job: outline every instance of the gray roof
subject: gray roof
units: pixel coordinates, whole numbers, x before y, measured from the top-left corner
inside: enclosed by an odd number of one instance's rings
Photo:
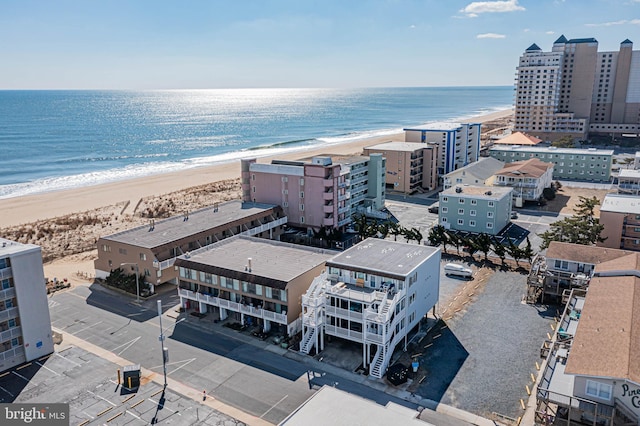
[[[626,39],[622,42],[620,43],[623,44],[633,44],[633,42],[627,38],[628,39]]]
[[[618,176],[620,178],[640,178],[640,170],[630,169],[621,169]]]
[[[511,194],[514,188],[507,186],[486,186],[476,185],[458,184],[440,192],[441,196],[444,195],[479,199],[494,200],[499,200],[506,196]]]
[[[327,262],[327,266],[331,266],[354,271],[369,272],[397,279],[404,279],[418,266],[430,257],[438,253],[440,249],[428,246],[421,246],[373,238],[368,239],[335,256]]]
[[[403,131],[452,131],[456,130],[461,129],[463,125],[471,125],[476,123],[469,123],[447,122],[435,122],[431,123],[428,123],[421,126],[406,128],[403,129]]]
[[[640,197],[632,195],[614,194],[607,194],[604,199],[600,208],[600,212],[606,212],[629,213],[640,214]]]
[[[492,157],[482,157],[477,161],[449,173],[445,177],[449,175],[457,175],[464,171],[465,173],[483,180],[485,180],[489,178],[499,171],[504,167],[505,163]]]
[[[39,250],[40,246],[35,245],[31,244],[26,244],[6,239],[0,237],[0,256],[9,256],[17,253],[26,252],[32,250]]]
[[[374,150],[392,151],[407,152],[411,152],[422,149],[432,149],[433,145],[420,142],[410,142],[394,141],[390,141],[370,146],[368,146],[363,149]]]
[[[314,248],[253,237],[241,236],[234,236],[184,255],[180,256],[176,259],[175,265],[272,287],[284,289],[288,282],[314,268],[323,264],[334,255],[335,251]],[[251,259],[251,269],[248,268],[249,258]]]
[[[527,51],[539,51],[543,50],[536,44],[534,43],[525,50]]]
[[[152,231],[149,225],[145,225],[107,236],[101,238],[105,240],[113,241],[151,249],[170,243],[184,239],[202,232],[224,226],[236,221],[256,215],[264,215],[276,207],[275,205],[258,203],[245,202],[234,200],[219,205],[216,212],[213,206],[190,212],[186,221],[184,215],[161,220],[156,220]]]
[[[614,155],[614,150],[587,148],[568,148],[548,147],[528,146],[514,145],[512,146],[494,146],[490,148],[490,151],[514,151],[538,153],[555,153],[562,154],[585,155]]]

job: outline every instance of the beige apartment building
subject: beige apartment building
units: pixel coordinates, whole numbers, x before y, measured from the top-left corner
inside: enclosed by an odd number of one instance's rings
[[[408,194],[416,192],[436,190],[437,186],[437,155],[438,147],[434,144],[392,141],[364,148],[364,155],[381,154],[386,160],[386,176],[385,181],[387,189]]]
[[[175,259],[181,255],[235,235],[244,235],[261,237],[271,239],[278,239],[288,219],[279,206],[234,200],[225,203],[161,220],[150,220],[149,224],[99,238],[97,243],[98,257],[94,262],[97,278],[106,278],[112,270],[122,267],[130,274],[138,272],[145,276],[145,282],[153,286],[169,282],[177,285],[177,273],[174,267]]]
[[[616,194],[607,194],[604,199],[600,208],[600,223],[605,226],[601,236],[607,239],[603,242],[596,243],[598,246],[629,250],[640,251],[640,198],[634,195]]]
[[[567,135],[580,139],[587,139],[588,133],[613,134],[638,134],[640,130],[640,51],[633,51],[633,43],[627,39],[622,42],[618,51],[598,52],[598,41],[594,38],[567,39],[562,35],[554,42],[551,52],[545,52],[535,44],[531,45],[520,58],[517,73],[515,112],[515,130],[528,133],[544,140],[554,140]]]

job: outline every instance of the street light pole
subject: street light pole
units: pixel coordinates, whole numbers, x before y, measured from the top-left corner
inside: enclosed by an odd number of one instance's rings
[[[164,347],[164,341],[165,337],[164,332],[165,331],[162,327],[162,301],[158,299],[157,303],[158,317],[159,318],[160,334],[159,339],[161,344],[161,348],[163,365],[164,387],[165,389],[167,386],[167,372],[166,365],[168,361],[168,348]],[[179,323],[187,319],[183,318],[173,324],[168,326],[167,329],[171,327],[175,327]]]
[[[136,277],[135,275],[136,281],[136,303],[140,304],[140,298],[139,279],[139,267],[137,263],[121,263],[120,266],[133,265],[135,265],[136,269]]]
[[[162,356],[163,364],[164,388],[168,387],[167,386],[167,381],[166,364],[168,352],[164,346],[164,334],[162,326],[162,304],[161,300],[158,300],[157,303],[158,314],[160,330],[160,334],[159,338],[161,345]]]

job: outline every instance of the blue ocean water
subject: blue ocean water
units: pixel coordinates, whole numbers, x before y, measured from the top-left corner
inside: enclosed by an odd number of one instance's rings
[[[148,91],[0,91],[0,144],[3,154],[0,163],[0,198],[5,198],[96,184],[236,160],[241,157],[265,155],[319,145],[329,145],[355,139],[396,133],[407,127],[438,121],[461,119],[512,107],[512,86],[501,87],[393,88],[348,89],[251,89]]]

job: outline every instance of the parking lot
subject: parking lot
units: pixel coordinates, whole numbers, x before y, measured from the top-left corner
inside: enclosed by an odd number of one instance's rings
[[[239,424],[238,421],[211,408],[183,396],[168,389],[163,393],[163,386],[143,378],[142,384],[136,392],[129,392],[117,383],[117,373],[118,365],[75,346],[67,346],[51,355],[23,365],[4,373],[0,379],[0,402],[14,402],[18,403],[62,401],[68,402],[70,406],[70,424],[75,425],[145,425],[158,423],[224,425]]]

